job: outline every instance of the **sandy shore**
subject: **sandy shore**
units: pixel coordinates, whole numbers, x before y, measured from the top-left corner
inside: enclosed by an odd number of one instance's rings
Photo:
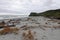
[[[42,17],[27,17],[25,18],[21,18],[20,23],[15,26],[18,28],[25,26],[24,25],[28,27],[27,29],[29,30],[29,29],[33,31],[31,32],[35,32],[37,33],[33,36],[37,39],[35,40],[60,40],[60,24],[56,21],[48,18]],[[23,40],[22,33],[25,31],[27,31],[22,29],[20,30],[19,31],[17,35],[12,34],[0,35],[0,40]],[[60,21],[59,20],[59,22],[60,22]]]

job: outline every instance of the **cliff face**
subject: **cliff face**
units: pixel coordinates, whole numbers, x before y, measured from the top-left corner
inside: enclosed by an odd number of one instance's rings
[[[42,16],[51,18],[55,18],[60,19],[60,9],[56,9],[58,10],[50,10],[40,13],[31,12],[29,16]]]

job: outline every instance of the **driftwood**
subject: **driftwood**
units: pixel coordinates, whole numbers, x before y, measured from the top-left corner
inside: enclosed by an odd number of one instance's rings
[[[18,28],[14,28],[7,27],[3,28],[3,30],[0,30],[0,35],[8,34],[9,33],[13,33],[17,34],[19,30]]]

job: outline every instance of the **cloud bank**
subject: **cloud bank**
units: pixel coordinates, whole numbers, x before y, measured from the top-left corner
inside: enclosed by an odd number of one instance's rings
[[[0,0],[0,15],[29,15],[31,11],[32,12],[41,12],[52,9],[60,9],[60,0]]]

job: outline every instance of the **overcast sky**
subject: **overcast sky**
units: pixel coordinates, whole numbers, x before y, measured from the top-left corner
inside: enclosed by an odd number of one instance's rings
[[[60,7],[60,0],[0,0],[0,15],[29,15],[31,11],[32,12],[40,12],[52,9],[59,9]]]

